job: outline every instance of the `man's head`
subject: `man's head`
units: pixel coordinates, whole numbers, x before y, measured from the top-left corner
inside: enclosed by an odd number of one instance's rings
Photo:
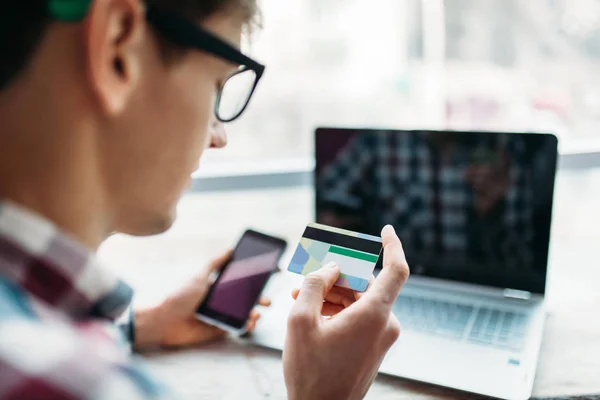
[[[204,149],[225,146],[224,130],[214,115],[214,105],[220,86],[239,66],[213,54],[173,42],[148,22],[146,2],[139,0],[4,0],[0,17],[0,134],[0,140],[23,152],[17,158],[30,158],[30,165],[42,160],[49,171],[68,158],[77,161],[63,167],[65,174],[79,174],[95,181],[95,203],[105,214],[105,229],[134,234],[152,234],[166,230],[174,219],[176,202],[186,187]],[[255,0],[156,0],[149,2],[152,6],[183,17],[235,47],[239,47],[242,32],[253,20],[256,10]],[[78,9],[69,8],[69,3],[88,3],[82,20],[58,22],[52,6],[65,14],[64,19],[72,18]],[[0,160],[0,196],[4,194],[1,186],[10,187],[6,172],[10,166]],[[29,166],[32,177],[40,172]],[[0,158],[12,158],[0,151]],[[47,178],[61,180],[60,175]]]

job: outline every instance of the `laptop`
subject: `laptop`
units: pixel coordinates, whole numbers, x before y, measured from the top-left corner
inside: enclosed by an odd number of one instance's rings
[[[412,274],[392,309],[402,324],[402,335],[390,350],[380,368],[381,373],[503,399],[522,400],[531,396],[545,320],[545,296],[553,198],[557,159],[557,140],[554,135],[488,132],[424,131],[321,128],[316,130],[315,211],[316,222],[378,236],[384,224],[393,224],[402,241]],[[302,283],[297,276],[284,271],[274,277],[267,290],[274,304],[264,315],[251,340],[259,345],[280,350],[283,346],[288,312],[293,303],[289,291]]]

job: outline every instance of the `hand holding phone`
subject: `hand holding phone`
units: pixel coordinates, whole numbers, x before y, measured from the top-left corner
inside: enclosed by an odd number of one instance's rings
[[[245,332],[248,319],[272,273],[277,270],[278,263],[286,247],[286,242],[281,239],[248,229],[242,236],[232,253],[231,258],[227,261],[210,289],[205,299],[197,309],[196,316],[199,320],[236,334],[241,334]]]

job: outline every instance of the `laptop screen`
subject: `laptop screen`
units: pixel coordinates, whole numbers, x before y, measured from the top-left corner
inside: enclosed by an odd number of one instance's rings
[[[413,274],[497,287],[544,293],[546,278],[553,195],[557,156],[557,140],[553,135],[435,131],[406,131],[320,128],[316,132],[316,215],[319,223],[378,236],[384,224],[393,224],[402,242]]]

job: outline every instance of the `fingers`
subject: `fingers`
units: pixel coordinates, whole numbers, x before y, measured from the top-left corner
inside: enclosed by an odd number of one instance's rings
[[[338,286],[334,286],[330,291],[329,293],[346,297],[350,299],[356,300],[362,294],[359,292],[357,292],[349,288]]]
[[[345,309],[345,307],[341,305],[325,302],[322,307],[321,314],[323,316],[333,316],[341,312]]]
[[[265,297],[261,297],[259,300],[258,305],[266,307],[269,307],[271,304],[272,303],[270,299]]]
[[[339,277],[340,271],[339,267],[333,263],[330,263],[316,271],[311,273],[306,277],[290,315],[290,324],[298,323],[302,324],[309,321],[318,321],[320,317],[323,301]]]
[[[382,229],[383,255],[383,269],[363,297],[376,302],[382,307],[382,312],[389,313],[393,304],[409,275],[409,269],[401,243],[392,226],[388,225]]]
[[[353,292],[348,293],[339,291],[330,291],[327,295],[325,299],[327,302],[340,305],[344,307],[348,307],[353,304],[356,300]]]
[[[342,300],[338,300],[336,296],[331,297],[331,291],[326,297],[323,303],[321,311],[321,315],[326,316],[332,316],[340,312],[350,305],[356,301],[354,298],[346,297]],[[301,290],[297,288],[292,291],[292,297],[296,300]],[[331,301],[332,298],[335,301]]]
[[[252,311],[248,320],[246,328],[248,333],[250,333],[254,331],[255,330],[257,321],[259,320],[261,316],[259,312],[255,311]]]
[[[322,305],[321,314],[323,316],[332,316],[339,313],[356,301],[355,292],[349,289],[334,286],[327,294]],[[301,289],[297,288],[292,291],[292,297],[296,300],[300,293]]]
[[[325,300],[322,304],[321,315],[326,316],[332,316],[342,311],[347,307],[345,305],[330,302]],[[294,298],[296,298],[297,294],[296,295]],[[299,289],[298,291],[297,293],[299,293]]]
[[[356,301],[358,297],[358,293],[350,289],[334,286],[326,295],[324,300],[330,303],[345,306],[343,307],[348,307]],[[298,297],[301,290],[302,289],[296,288],[292,290],[292,297],[296,300]]]

